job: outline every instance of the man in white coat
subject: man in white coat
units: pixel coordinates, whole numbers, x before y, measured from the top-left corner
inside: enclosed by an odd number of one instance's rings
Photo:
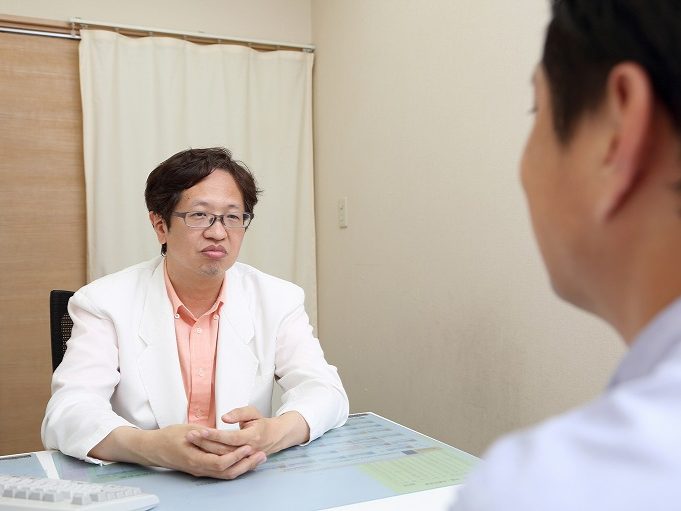
[[[678,510],[681,506],[681,214],[681,5],[678,0],[554,0],[542,61],[534,73],[535,121],[524,152],[521,174],[538,243],[554,289],[563,299],[606,320],[618,331],[629,349],[605,392],[586,405],[497,442],[460,491],[455,511],[605,511]]]
[[[312,440],[347,420],[348,400],[335,368],[327,363],[304,310],[302,289],[236,261],[260,191],[250,171],[222,148],[185,150],[164,161],[148,177],[145,196],[152,226],[161,245],[161,256],[92,282],[75,293],[68,306],[74,326],[63,361],[53,375],[52,390],[42,428],[43,445],[91,462],[109,460],[172,468],[199,476],[232,479],[262,463],[268,454]],[[282,405],[272,417],[271,401],[275,380],[283,390]]]

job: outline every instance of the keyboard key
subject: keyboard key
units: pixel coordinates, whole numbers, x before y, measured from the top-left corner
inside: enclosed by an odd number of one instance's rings
[[[72,503],[72,504],[77,505],[86,505],[91,503],[92,502],[88,494],[77,493],[73,496]]]
[[[43,489],[34,489],[30,491],[28,495],[28,499],[33,500],[42,500],[43,493]]]

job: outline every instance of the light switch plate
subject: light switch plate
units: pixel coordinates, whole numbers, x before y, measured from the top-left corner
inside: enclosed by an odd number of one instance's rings
[[[344,197],[338,200],[338,224],[340,228],[348,228],[348,204],[347,197]]]

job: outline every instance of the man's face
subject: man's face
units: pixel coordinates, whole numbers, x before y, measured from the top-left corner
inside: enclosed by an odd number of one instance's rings
[[[166,258],[169,274],[182,275],[184,279],[199,279],[214,278],[221,280],[226,270],[232,266],[237,259],[244,235],[245,229],[226,229],[218,218],[209,228],[189,228],[181,217],[172,216],[169,230],[165,225],[165,221],[160,224],[152,218],[160,243],[167,243],[167,251]],[[228,172],[217,169],[197,184],[183,192],[182,196],[176,207],[174,212],[184,212],[197,211],[221,215],[231,212],[244,212],[244,205],[241,192],[233,178]]]
[[[594,120],[588,116],[578,122],[569,142],[563,143],[557,138],[552,115],[550,91],[541,65],[534,74],[535,104],[536,111],[534,125],[527,141],[521,164],[521,179],[527,198],[534,231],[554,289],[562,297],[573,304],[589,309],[588,295],[590,267],[593,261],[594,219],[593,210],[594,190],[594,164],[597,160],[598,130],[593,130]]]

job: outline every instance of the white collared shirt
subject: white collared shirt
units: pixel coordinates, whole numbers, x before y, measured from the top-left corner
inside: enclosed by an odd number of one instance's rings
[[[540,511],[626,511],[641,510],[660,511],[681,509],[681,299],[677,299],[644,328],[620,364],[608,388],[599,398],[580,408],[542,423],[530,429],[509,435],[494,444],[458,494],[452,511]]]

